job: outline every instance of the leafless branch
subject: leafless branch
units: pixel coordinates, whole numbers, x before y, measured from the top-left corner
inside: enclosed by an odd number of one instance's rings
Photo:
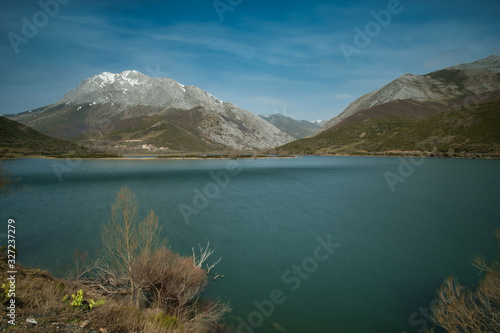
[[[205,264],[207,273],[208,275],[212,269],[221,261],[222,257],[221,257],[215,262],[210,265],[206,264],[205,263],[214,252],[216,250],[214,249],[210,249],[210,244],[208,239],[207,242],[207,246],[203,248],[200,244],[199,247],[199,254],[197,255],[194,248],[192,248],[192,252],[193,264],[196,266],[194,267],[203,268],[203,264]]]

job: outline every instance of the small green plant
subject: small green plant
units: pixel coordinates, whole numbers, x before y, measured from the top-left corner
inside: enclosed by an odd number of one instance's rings
[[[79,289],[76,295],[74,294],[71,295],[71,301],[70,305],[73,307],[79,307],[83,305],[84,299],[84,293],[82,289]],[[63,303],[67,303],[69,302],[69,298],[67,294],[62,298]]]
[[[2,283],[1,287],[3,290],[0,296],[0,303],[3,304],[7,302],[10,298],[9,292],[9,288],[8,283]],[[4,277],[0,276],[0,280],[4,279],[2,278]]]
[[[90,299],[88,302],[84,300],[84,292],[81,288],[76,294],[77,295],[73,294],[71,296],[71,301],[70,305],[73,307],[78,308],[82,307],[90,309],[99,307],[105,304],[107,302],[103,299],[101,299],[97,301],[94,301],[94,299]],[[63,297],[62,302],[64,303],[68,303],[70,302],[70,298],[67,294]]]
[[[75,307],[79,307],[82,306],[84,299],[84,293],[82,289],[80,289],[75,296],[75,294],[71,295],[72,299],[71,306]]]

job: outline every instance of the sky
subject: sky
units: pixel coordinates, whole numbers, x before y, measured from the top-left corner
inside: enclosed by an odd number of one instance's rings
[[[0,114],[18,113],[55,103],[86,78],[105,72],[119,73],[126,70],[137,70],[149,76],[170,78],[186,85],[194,85],[227,102],[231,102],[256,114],[280,113],[301,120],[327,120],[342,112],[347,105],[363,95],[379,88],[406,73],[424,74],[456,64],[478,60],[493,54],[500,54],[500,0],[476,0],[433,1],[421,0],[344,1],[246,0],[120,1],[116,0],[20,0],[0,2]]]

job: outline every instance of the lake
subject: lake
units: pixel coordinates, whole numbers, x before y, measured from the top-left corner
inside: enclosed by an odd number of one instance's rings
[[[430,323],[425,314],[440,284],[447,276],[454,275],[465,285],[475,284],[480,276],[470,263],[472,256],[481,253],[492,259],[499,251],[493,229],[500,227],[500,161],[445,159],[412,160],[396,158],[358,157],[306,157],[293,159],[221,160],[96,160],[73,161],[40,159],[21,159],[10,164],[8,169],[30,187],[30,191],[1,199],[1,212],[5,231],[9,217],[16,220],[18,260],[26,266],[48,269],[55,274],[63,274],[76,249],[94,251],[100,248],[100,228],[111,216],[110,208],[121,185],[128,185],[136,195],[142,217],[152,208],[157,215],[172,249],[185,255],[191,255],[191,248],[207,242],[215,249],[214,259],[223,257],[215,271],[225,277],[211,282],[205,294],[230,302],[233,309],[226,321],[236,332],[385,332],[421,332]],[[5,243],[5,232],[0,230]]]

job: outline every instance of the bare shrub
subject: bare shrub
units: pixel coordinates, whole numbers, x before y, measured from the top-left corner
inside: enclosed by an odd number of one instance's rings
[[[229,306],[221,301],[207,301],[200,304],[196,307],[191,307],[184,309],[184,313],[180,317],[185,319],[184,327],[186,331],[194,333],[215,332],[225,332],[225,326],[220,323],[224,315],[231,310]]]
[[[161,229],[156,216],[152,210],[141,222],[138,217],[138,205],[134,195],[128,187],[122,187],[112,207],[111,220],[103,227],[102,236],[104,250],[102,256],[98,256],[96,260],[89,260],[86,252],[75,251],[73,275],[79,286],[84,286],[86,290],[106,298],[106,305],[92,311],[89,320],[94,327],[106,327],[109,332],[147,332],[151,333],[164,332],[200,332],[222,332],[224,325],[219,323],[225,313],[231,309],[222,302],[200,301],[200,295],[206,286],[208,273],[220,262],[221,258],[209,265],[207,262],[215,250],[209,248],[209,241],[206,247],[199,246],[199,254],[193,250],[193,257],[184,257],[168,249],[166,240],[160,240],[159,234]]]
[[[222,258],[221,257],[216,261],[209,265],[205,262],[211,257],[215,250],[214,249],[210,249],[210,243],[207,239],[207,246],[203,248],[200,244],[199,247],[199,254],[196,254],[196,253],[193,247],[192,250],[193,265],[199,268],[203,268],[203,264],[206,264],[206,269],[208,275],[214,267],[220,262]],[[218,277],[219,277],[218,273],[214,279]]]
[[[477,287],[466,288],[457,283],[454,277],[449,277],[443,284],[437,293],[438,304],[433,308],[432,316],[435,323],[449,332],[500,332],[500,257],[493,263],[487,264],[483,257],[477,256],[473,261],[474,266],[478,268],[481,272],[485,272],[484,276]],[[496,235],[500,242],[500,229],[496,229]]]
[[[176,307],[182,307],[194,300],[197,295],[203,290],[206,285],[206,272],[202,269],[193,265],[192,261],[189,258],[183,257],[165,248],[161,248],[151,255],[144,253],[136,260],[132,271],[132,275],[144,291],[152,291],[152,300],[156,307],[167,310],[171,306]]]
[[[114,270],[119,274],[125,275],[129,282],[130,291],[131,295],[135,295],[134,291],[136,286],[132,277],[132,270],[133,264],[137,256],[142,252],[147,255],[159,247],[161,243],[159,236],[161,229],[156,216],[152,210],[145,219],[139,222],[138,215],[138,205],[135,196],[127,186],[123,186],[117,195],[115,203],[111,206],[112,214],[111,220],[102,229],[102,238],[104,255]]]

